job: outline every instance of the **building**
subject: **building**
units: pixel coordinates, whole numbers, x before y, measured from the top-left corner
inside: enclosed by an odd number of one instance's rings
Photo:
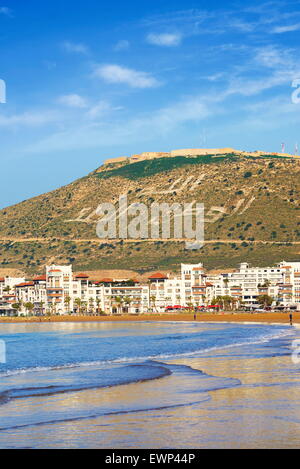
[[[198,308],[211,306],[219,298],[228,297],[233,307],[243,307],[247,309],[259,308],[259,295],[267,295],[273,298],[273,306],[300,309],[300,262],[282,262],[273,267],[253,267],[244,261],[237,270],[213,275],[205,273],[203,264],[182,264],[179,276],[158,272],[151,275],[143,282],[133,279],[120,279],[106,278],[98,280],[92,279],[85,273],[73,273],[71,265],[65,266],[50,265],[46,267],[46,274],[29,279],[8,277],[0,278],[0,315],[27,314],[32,312],[36,314],[95,313],[116,314],[124,313],[135,314],[144,314],[151,311],[159,313],[192,307]]]

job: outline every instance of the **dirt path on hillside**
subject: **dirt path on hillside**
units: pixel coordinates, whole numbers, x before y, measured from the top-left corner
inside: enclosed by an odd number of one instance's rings
[[[36,237],[30,238],[4,237],[0,237],[0,242],[11,242],[15,243],[38,242],[47,243],[51,241],[53,242],[58,241],[68,241],[76,243],[81,243],[92,242],[101,244],[106,243],[120,243],[118,242],[130,243],[145,242],[143,243],[152,242],[195,242],[195,239],[177,238],[168,238],[146,239],[111,239],[89,238],[78,238],[80,239],[55,237],[49,238],[40,238]],[[245,242],[249,244],[287,244],[300,245],[300,241],[289,241],[257,240],[251,241],[247,240],[233,239],[214,239],[212,240],[204,240],[204,244],[213,244],[217,243],[230,244],[241,244]]]

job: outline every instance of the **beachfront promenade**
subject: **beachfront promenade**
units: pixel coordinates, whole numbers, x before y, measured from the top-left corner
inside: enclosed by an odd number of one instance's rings
[[[197,313],[195,318],[194,314],[188,313],[175,313],[145,314],[135,315],[129,314],[100,316],[94,315],[76,315],[78,314],[66,315],[44,316],[39,317],[35,316],[17,317],[0,317],[0,323],[52,323],[67,322],[71,323],[86,322],[102,322],[147,321],[179,321],[217,323],[226,323],[226,322],[259,324],[263,323],[272,324],[290,324],[289,312],[267,312],[263,313],[231,312],[220,312],[218,313]],[[300,311],[293,314],[293,325],[300,328]]]

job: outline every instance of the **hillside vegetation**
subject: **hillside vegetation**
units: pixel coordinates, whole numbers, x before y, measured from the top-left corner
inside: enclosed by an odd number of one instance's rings
[[[0,211],[0,268],[18,269],[29,273],[41,272],[47,263],[73,263],[76,270],[119,269],[132,269],[141,272],[159,269],[176,270],[180,262],[203,262],[209,268],[231,268],[246,260],[256,265],[270,265],[285,259],[300,259],[300,203],[299,190],[300,160],[293,158],[285,158],[277,156],[244,157],[229,154],[221,156],[182,157],[164,158],[138,162],[96,171],[66,186],[7,208]],[[173,240],[142,240],[138,241],[116,240],[100,240],[96,235],[96,225],[98,218],[95,211],[99,204],[105,202],[117,202],[120,195],[128,194],[128,203],[141,202],[149,205],[153,202],[181,203],[194,201],[205,204],[205,238],[207,242],[201,250],[195,251],[186,250],[185,242]]]

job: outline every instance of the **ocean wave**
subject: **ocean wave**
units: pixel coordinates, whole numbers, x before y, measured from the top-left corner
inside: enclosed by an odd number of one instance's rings
[[[203,354],[212,352],[218,350],[224,350],[232,348],[266,343],[272,340],[279,339],[291,335],[294,331],[284,329],[279,331],[273,332],[268,334],[264,334],[259,337],[253,338],[244,338],[246,339],[235,343],[223,344],[190,351],[181,352],[161,353],[150,355],[145,355],[129,357],[130,356],[116,358],[109,360],[101,360],[77,362],[69,363],[61,365],[32,367],[9,370],[0,373],[0,378],[21,375],[27,373],[32,373],[52,371],[85,367],[94,367],[126,363],[143,362],[148,360],[163,359],[168,359],[201,355]]]
[[[4,404],[13,399],[26,398],[42,396],[49,396],[55,394],[60,394],[70,392],[77,392],[90,389],[98,389],[148,381],[162,378],[168,376],[172,373],[168,368],[159,363],[155,364],[146,364],[142,365],[138,364],[134,365],[128,365],[125,367],[120,367],[106,370],[100,369],[98,375],[87,376],[82,384],[58,385],[60,384],[44,386],[24,386],[17,388],[8,389],[0,392],[0,404]],[[89,382],[85,381],[90,378]]]
[[[212,391],[240,386],[241,382],[237,379],[225,377],[218,377],[207,374],[202,371],[187,365],[177,364],[165,364],[160,362],[150,361],[143,365],[134,365],[129,367],[139,369],[146,368],[149,374],[149,369],[160,371],[162,376],[171,376],[171,381],[163,384],[163,381],[158,380],[158,385],[162,386],[161,391],[167,389],[171,386],[175,390],[170,401],[166,392],[160,392],[149,401],[143,402],[143,393],[141,396],[141,400],[131,407],[125,408],[117,402],[115,407],[109,409],[105,408],[106,402],[103,408],[84,410],[84,415],[67,415],[63,418],[58,414],[50,418],[45,415],[45,419],[22,423],[9,424],[9,420],[0,428],[0,432],[11,430],[17,430],[29,427],[52,425],[90,419],[96,419],[102,416],[109,416],[142,412],[149,412],[201,404],[211,399],[209,392]],[[3,399],[42,396],[60,392],[52,386],[41,388],[31,388],[12,390],[3,394]],[[61,392],[79,391],[92,388],[90,387],[82,389],[69,388]],[[149,379],[139,379],[138,382],[149,381]]]
[[[108,412],[100,412],[82,416],[66,418],[62,419],[54,419],[46,421],[23,424],[24,425],[17,425],[4,427],[0,427],[0,432],[4,431],[17,430],[30,427],[35,427],[51,425],[62,423],[64,424],[73,422],[86,420],[95,419],[99,417],[106,417],[110,416],[128,414],[132,414],[142,412],[153,412],[161,410],[172,409],[180,407],[192,406],[210,400],[211,397],[203,395],[204,397],[199,400],[191,402],[172,404],[159,406],[147,407],[143,407],[135,409],[121,410],[112,411]]]

